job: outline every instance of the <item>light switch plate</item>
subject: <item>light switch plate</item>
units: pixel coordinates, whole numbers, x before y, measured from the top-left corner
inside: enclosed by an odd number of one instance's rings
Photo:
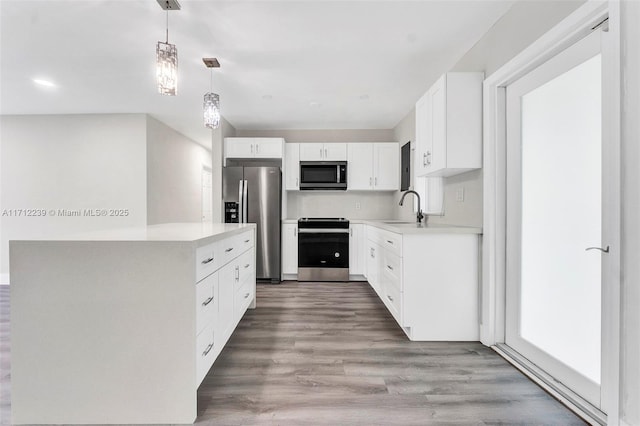
[[[462,188],[458,188],[456,192],[456,201],[459,202],[464,202],[464,187],[460,187]]]

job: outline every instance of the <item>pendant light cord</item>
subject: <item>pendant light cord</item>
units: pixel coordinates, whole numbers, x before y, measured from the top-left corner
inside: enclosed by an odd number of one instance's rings
[[[169,29],[168,31],[169,23],[169,18],[168,9],[166,12],[166,44],[168,44],[168,37]]]

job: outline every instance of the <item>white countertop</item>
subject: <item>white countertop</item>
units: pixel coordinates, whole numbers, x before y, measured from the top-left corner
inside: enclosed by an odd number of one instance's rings
[[[430,224],[417,226],[416,222],[388,219],[377,220],[365,219],[348,219],[351,224],[364,224],[374,226],[392,232],[403,234],[447,233],[466,234],[482,234],[482,228],[478,227],[474,227],[442,224]],[[283,219],[282,224],[297,224],[298,219]]]
[[[204,223],[203,223],[173,223],[136,227],[109,229],[71,234],[42,238],[32,238],[22,241],[120,241],[153,242],[191,242],[208,243],[256,228],[255,224]]]

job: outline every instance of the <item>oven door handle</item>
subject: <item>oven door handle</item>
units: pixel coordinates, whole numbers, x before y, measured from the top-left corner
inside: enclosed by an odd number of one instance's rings
[[[299,234],[310,234],[339,233],[349,234],[349,229],[347,228],[341,228],[337,229],[329,228],[299,228],[298,230]]]

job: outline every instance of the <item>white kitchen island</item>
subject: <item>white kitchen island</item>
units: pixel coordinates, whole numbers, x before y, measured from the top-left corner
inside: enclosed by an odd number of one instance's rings
[[[12,372],[12,420],[14,424],[93,424],[138,423],[157,424],[194,423],[197,411],[197,389],[248,307],[255,307],[255,224],[212,224],[186,223],[102,231],[39,241],[10,241]]]

